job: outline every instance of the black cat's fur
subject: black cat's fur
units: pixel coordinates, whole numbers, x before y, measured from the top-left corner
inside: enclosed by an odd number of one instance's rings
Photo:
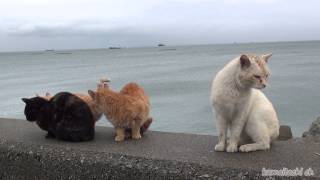
[[[39,127],[43,130],[48,131],[47,137],[54,137],[58,139],[75,142],[92,140],[94,137],[94,121],[93,116],[90,109],[87,104],[83,100],[72,94],[67,92],[60,92],[51,99],[49,101],[41,97],[35,97],[28,99],[23,97],[22,99],[26,104],[24,112],[27,120],[31,122],[36,122]]]

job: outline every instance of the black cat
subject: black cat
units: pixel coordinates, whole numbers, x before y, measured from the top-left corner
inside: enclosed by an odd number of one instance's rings
[[[27,120],[31,122],[36,122],[41,129],[48,132],[47,137],[54,137],[58,139],[75,142],[82,141],[88,141],[94,139],[94,126],[95,122],[92,115],[91,111],[86,102],[74,95],[70,93],[66,92],[61,92],[53,96],[49,101],[41,97],[35,97],[28,99],[23,97],[22,99],[26,104],[24,112]]]

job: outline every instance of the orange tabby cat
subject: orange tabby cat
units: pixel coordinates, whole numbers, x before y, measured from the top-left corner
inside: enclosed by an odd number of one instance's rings
[[[96,92],[89,90],[88,92],[94,101],[105,115],[109,121],[113,124],[116,129],[116,134],[115,141],[123,141],[125,138],[125,129],[132,129],[132,139],[141,139],[140,129],[145,122],[151,119],[149,116],[150,106],[149,99],[142,88],[138,84],[134,83],[130,83],[124,86],[120,92],[116,92],[110,89],[106,83],[103,83],[102,87],[98,88]]]

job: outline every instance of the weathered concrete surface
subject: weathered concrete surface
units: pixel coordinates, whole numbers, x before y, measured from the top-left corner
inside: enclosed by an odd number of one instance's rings
[[[155,132],[147,132],[140,141],[131,140],[120,143],[114,142],[114,132],[112,128],[97,127],[95,140],[90,142],[71,143],[50,139],[44,139],[45,133],[33,124],[21,120],[5,119],[0,119],[0,179],[115,179],[236,179],[264,179],[268,177],[261,177],[261,168],[278,169],[312,168],[315,174],[312,179],[320,179],[320,156],[314,153],[320,153],[320,143],[307,141],[302,138],[295,138],[288,141],[279,141],[274,143],[271,150],[248,153],[234,153],[214,152],[213,148],[217,141],[216,137],[211,136]],[[298,180],[302,177],[290,177]]]

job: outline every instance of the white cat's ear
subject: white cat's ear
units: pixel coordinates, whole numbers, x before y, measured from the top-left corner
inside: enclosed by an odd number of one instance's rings
[[[241,68],[248,68],[249,67],[251,63],[249,57],[248,56],[243,54],[243,55],[240,56],[240,60]]]
[[[261,56],[263,60],[267,63],[269,59],[272,55],[272,53],[268,53],[270,54],[265,54]]]
[[[95,100],[96,96],[96,93],[94,91],[90,90],[88,90],[88,93],[93,100]]]

